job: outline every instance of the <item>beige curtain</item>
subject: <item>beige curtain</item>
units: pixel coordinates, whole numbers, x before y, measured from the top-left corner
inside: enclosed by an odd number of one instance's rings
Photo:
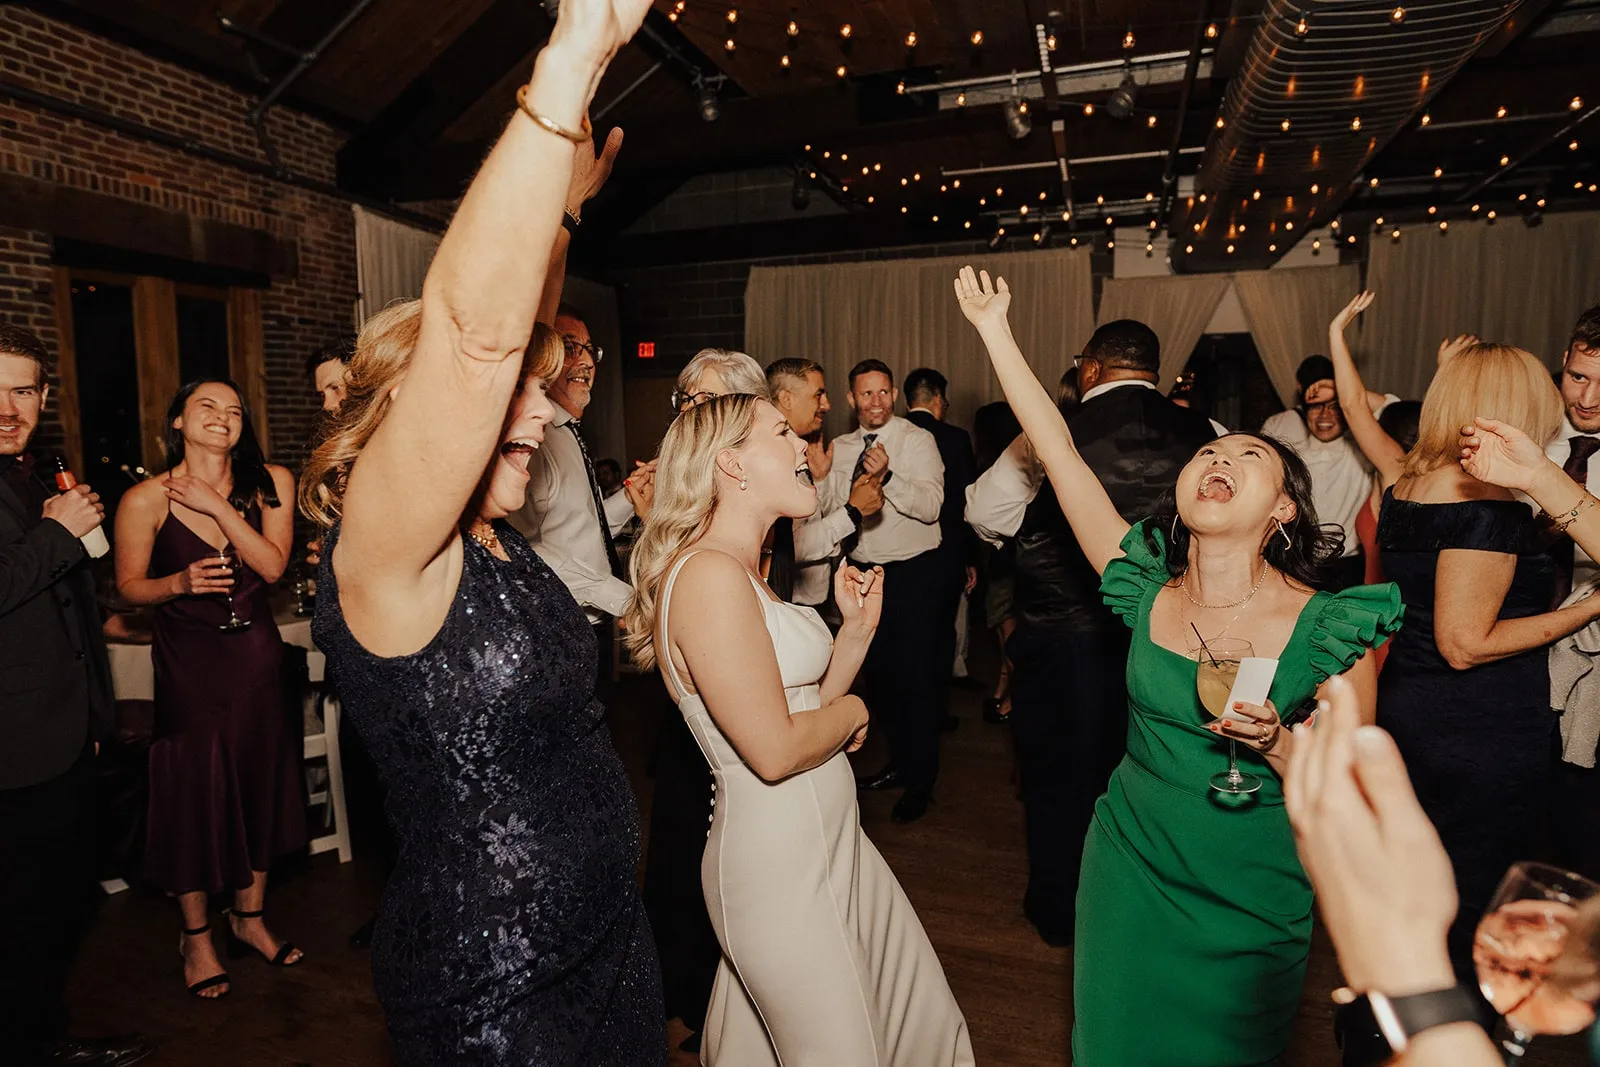
[[[1240,272],[1232,278],[1253,339],[1269,377],[1286,407],[1294,407],[1298,399],[1295,372],[1300,362],[1309,354],[1327,351],[1327,323],[1360,289],[1359,269],[1354,263],[1335,267],[1297,268]]]
[[[1189,276],[1108,279],[1104,283],[1096,322],[1101,324],[1120,319],[1135,319],[1151,327],[1159,337],[1161,345],[1160,388],[1164,391],[1170,388],[1183,368],[1230,285],[1228,275],[1195,275]]]
[[[358,282],[359,291],[358,316],[361,322],[396,300],[414,299],[420,296],[423,280],[442,235],[393,220],[357,205],[353,207],[355,217]]]
[[[783,357],[807,357],[824,366],[834,403],[827,433],[843,433],[853,424],[845,398],[848,370],[861,359],[878,358],[890,366],[899,382],[914,367],[939,369],[950,381],[951,421],[968,426],[977,407],[1003,398],[978,336],[957,307],[951,283],[966,263],[1005,277],[1014,295],[1010,318],[1018,343],[1039,377],[1052,390],[1094,328],[1089,254],[1083,250],[1052,250],[968,257],[909,259],[857,263],[753,268],[745,292],[745,350],[764,365]]]
[[[1600,301],[1600,212],[1548,216],[1540,227],[1530,228],[1514,217],[1496,222],[1452,222],[1446,234],[1433,225],[1401,228],[1402,238],[1374,237],[1369,258],[1368,285],[1378,296],[1364,316],[1357,346],[1372,387],[1421,399],[1434,373],[1437,346],[1443,337],[1466,332],[1523,347],[1558,369],[1574,321],[1582,311]]]

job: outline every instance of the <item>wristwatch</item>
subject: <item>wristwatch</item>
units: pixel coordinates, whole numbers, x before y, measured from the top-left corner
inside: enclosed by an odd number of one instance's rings
[[[1405,1053],[1411,1040],[1424,1031],[1439,1026],[1461,1022],[1480,1022],[1479,998],[1466,987],[1459,984],[1449,988],[1391,998],[1377,991],[1368,992],[1367,997],[1380,1032],[1394,1055]]]
[[[858,529],[862,523],[863,517],[859,509],[853,505],[846,503],[843,509],[851,521],[853,526]]]
[[[562,222],[563,227],[567,229],[571,234],[575,236],[581,223],[581,217],[574,213],[569,209],[564,211]]]

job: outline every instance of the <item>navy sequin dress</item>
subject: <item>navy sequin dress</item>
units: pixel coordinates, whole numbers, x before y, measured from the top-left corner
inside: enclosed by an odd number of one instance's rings
[[[383,895],[373,946],[374,981],[402,1067],[479,1065],[631,1067],[664,1063],[666,1046],[659,968],[635,880],[640,844],[637,807],[594,696],[596,646],[590,626],[562,583],[514,530],[502,522],[495,527],[511,559],[505,563],[467,538],[460,586],[438,635],[415,654],[384,659],[363,649],[345,625],[331,563],[338,527],[325,540],[313,637],[326,654],[346,713],[375,761],[388,791],[387,812],[399,844],[399,861]]]

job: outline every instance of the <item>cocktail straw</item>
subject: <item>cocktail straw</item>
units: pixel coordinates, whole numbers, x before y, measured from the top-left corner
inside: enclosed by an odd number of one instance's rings
[[[1219,666],[1214,656],[1209,650],[1195,623],[1191,622],[1191,627],[1194,631],[1202,649],[1210,660],[1214,668]]]

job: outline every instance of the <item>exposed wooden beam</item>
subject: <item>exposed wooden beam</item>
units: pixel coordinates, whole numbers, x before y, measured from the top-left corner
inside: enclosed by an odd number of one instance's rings
[[[263,454],[272,456],[268,416],[268,397],[260,291],[248,288],[232,287],[228,291],[228,322],[231,375],[243,391],[245,401],[251,410],[256,434]]]
[[[77,371],[74,321],[71,294],[71,281],[69,269],[60,266],[53,268],[52,275],[54,313],[58,336],[56,368],[57,388],[55,406],[63,431],[65,453],[70,467],[75,472],[84,472],[80,395]]]
[[[170,279],[142,276],[134,280],[132,296],[137,372],[141,462],[150,471],[164,468],[165,412],[181,384],[180,376],[175,287]]]
[[[21,5],[130,46],[162,60],[172,62],[246,92],[259,93],[266,88],[260,71],[238,42],[200,32],[171,16],[157,13],[134,0],[17,0]],[[308,81],[300,84],[284,101],[287,105],[349,130],[371,120],[373,108]]]
[[[411,82],[401,94],[343,147],[339,154],[339,182],[345,189],[376,192],[394,174],[429,156],[440,133],[498,83],[514,67],[523,63],[530,49],[549,36],[552,25],[540,6],[526,0],[497,0],[473,25],[435,57],[429,68]],[[469,177],[488,146],[473,146],[471,169],[464,168],[463,178]]]

